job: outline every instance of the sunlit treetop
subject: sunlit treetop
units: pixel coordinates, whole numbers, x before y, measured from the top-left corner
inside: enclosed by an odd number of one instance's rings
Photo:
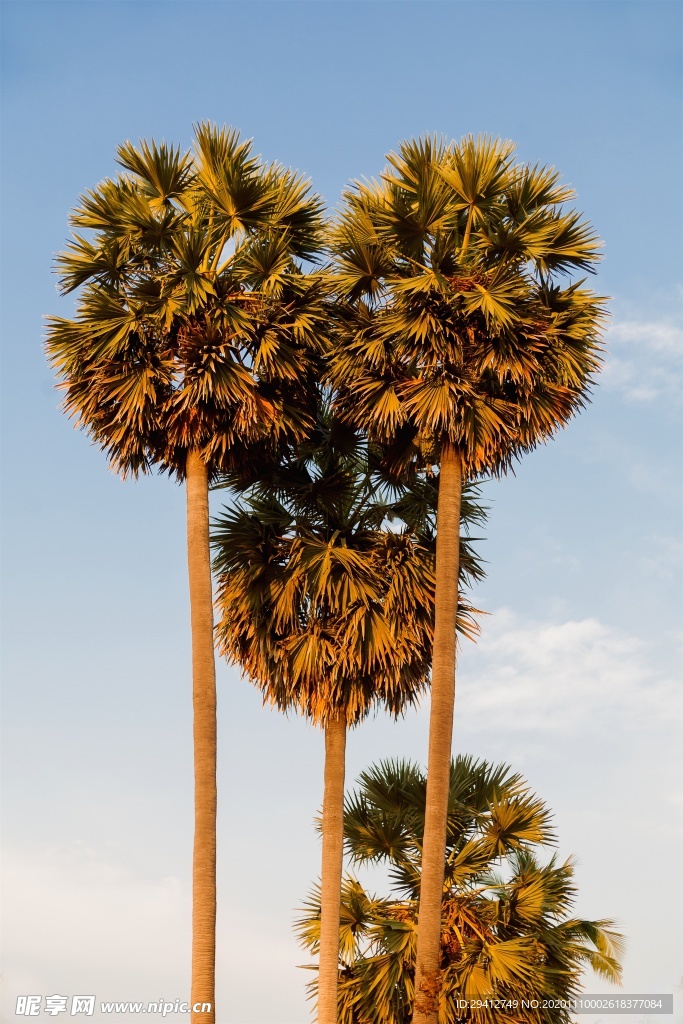
[[[457,447],[466,475],[504,471],[512,460],[548,438],[584,405],[600,365],[600,337],[605,317],[604,300],[571,275],[593,271],[600,256],[600,244],[591,226],[567,204],[575,197],[554,169],[516,162],[513,143],[482,136],[469,136],[456,143],[429,136],[407,142],[388,157],[388,166],[379,180],[356,182],[347,190],[330,234],[337,293],[347,306],[339,321],[331,378],[339,390],[338,407],[351,423],[365,424],[373,435],[386,439],[401,439],[429,462],[438,463],[440,442],[447,439]]]
[[[49,318],[46,351],[60,379],[65,408],[105,451],[117,471],[136,474],[154,466],[182,477],[188,449],[200,450],[212,474],[241,462],[244,445],[257,438],[301,435],[309,420],[305,399],[309,379],[319,376],[317,361],[323,347],[323,274],[310,268],[319,259],[323,206],[304,178],[278,164],[266,164],[235,131],[203,123],[196,127],[193,153],[157,142],[123,143],[116,153],[123,172],[85,193],[70,217],[74,236],[56,260],[61,292],[79,291],[74,318]]]

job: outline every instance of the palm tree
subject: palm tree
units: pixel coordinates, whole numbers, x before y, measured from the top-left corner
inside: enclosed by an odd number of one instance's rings
[[[438,988],[439,934],[455,687],[455,618],[457,605],[459,506],[463,481],[505,472],[515,460],[552,436],[583,406],[600,363],[600,330],[604,315],[602,300],[578,281],[561,286],[558,275],[591,270],[598,257],[598,242],[590,226],[564,206],[574,195],[553,169],[514,163],[512,143],[471,135],[456,144],[429,137],[403,143],[379,182],[356,183],[349,190],[332,234],[338,293],[347,300],[347,315],[338,328],[330,379],[339,392],[337,407],[350,423],[367,428],[371,437],[393,445],[396,459],[402,455],[404,470],[438,465],[440,478],[437,530],[436,604],[426,810],[418,934],[416,1024],[435,1024]]]
[[[66,410],[106,454],[111,465],[124,477],[157,469],[185,482],[187,494],[187,538],[191,612],[195,779],[195,822],[193,881],[192,1004],[210,1004],[211,1011],[191,1015],[209,1024],[215,1020],[216,816],[216,699],[209,541],[208,485],[218,472],[242,461],[251,442],[272,443],[303,433],[308,425],[308,377],[316,377],[321,328],[322,277],[302,270],[302,261],[316,258],[322,207],[305,180],[278,165],[266,165],[234,131],[203,124],[197,126],[193,155],[154,141],[120,145],[116,156],[124,172],[87,192],[71,215],[74,237],[57,260],[62,293],[80,290],[74,318],[48,320],[47,354],[59,377]]]
[[[318,1018],[321,1024],[336,1024],[340,896],[343,850],[343,812],[346,732],[380,704],[396,716],[417,700],[426,685],[432,641],[435,489],[431,484],[392,498],[374,473],[374,454],[355,433],[322,408],[317,431],[284,462],[250,489],[217,523],[213,536],[216,552],[220,650],[261,689],[265,700],[283,710],[297,709],[325,730],[321,892],[322,912],[319,951]],[[466,580],[481,578],[481,568],[466,538],[462,540],[461,576]],[[461,603],[458,627],[471,636],[476,630],[471,609]],[[483,513],[469,493],[462,507],[468,522],[482,521]]]
[[[554,857],[543,865],[535,848],[554,842],[548,809],[509,768],[462,756],[451,762],[444,883],[441,910],[439,962],[441,981],[438,1012],[440,1024],[492,1024],[502,1016],[513,1024],[567,1024],[571,1019],[566,1000],[579,993],[582,969],[587,966],[612,983],[620,982],[620,957],[624,942],[611,921],[585,921],[570,915],[576,894],[571,858],[560,865]],[[419,896],[427,781],[421,768],[404,761],[386,761],[362,773],[357,791],[347,800],[345,814],[346,846],[356,864],[386,864],[394,893],[387,898],[371,896],[352,876],[344,879],[340,937],[339,1023],[349,1024],[407,1024],[414,1019],[417,903]],[[320,893],[315,889],[296,927],[303,945],[315,952],[320,936]]]

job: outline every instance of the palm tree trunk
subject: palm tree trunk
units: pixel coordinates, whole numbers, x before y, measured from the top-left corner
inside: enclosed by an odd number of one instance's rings
[[[456,648],[462,471],[460,456],[453,444],[444,440],[442,447],[437,514],[435,620],[425,824],[423,844],[415,987],[415,1005],[413,1024],[436,1024],[440,986],[440,950],[441,914],[445,859],[455,687]]]
[[[325,730],[325,756],[322,831],[321,918],[318,990],[318,1024],[337,1024],[337,999],[341,889],[343,854],[343,830],[346,724],[345,713],[327,722]]]
[[[191,1012],[191,1024],[215,1024],[215,935],[216,913],[216,823],[217,801],[216,774],[217,732],[215,662],[213,632],[213,613],[209,539],[208,475],[206,465],[198,452],[189,450],[186,463],[187,534],[192,646],[194,770],[195,780],[195,824],[193,857],[191,1005],[202,1004],[210,1006],[209,1012]]]

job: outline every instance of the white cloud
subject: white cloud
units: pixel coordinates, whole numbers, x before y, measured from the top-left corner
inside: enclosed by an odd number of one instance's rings
[[[683,326],[670,320],[641,321],[637,320],[623,320],[613,323],[606,334],[607,354],[605,365],[600,378],[601,382],[607,389],[619,392],[630,402],[645,403],[662,398],[679,403],[683,392]]]
[[[646,646],[641,640],[592,618],[577,621],[528,623],[505,608],[486,619],[475,652],[462,658],[459,686],[459,713],[475,728],[485,730],[532,731],[539,736],[593,729],[636,729],[654,721],[662,722],[677,714],[680,701],[675,683],[660,676],[648,663]]]

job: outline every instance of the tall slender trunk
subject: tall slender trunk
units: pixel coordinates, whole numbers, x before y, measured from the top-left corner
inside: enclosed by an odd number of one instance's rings
[[[444,874],[455,690],[455,679],[462,469],[459,453],[450,442],[444,441],[442,448],[437,514],[435,620],[425,824],[423,844],[416,966],[414,1024],[436,1024],[440,986],[440,949],[441,915]]]
[[[343,712],[339,717],[329,720],[325,730],[325,755],[322,833],[321,914],[321,929],[319,959],[318,998],[318,1024],[337,1024],[337,999],[342,866],[343,862],[343,824],[346,734],[346,720]]]
[[[193,856],[191,1005],[201,1004],[197,1012],[191,1011],[191,1024],[215,1024],[215,935],[216,913],[216,824],[217,802],[216,769],[217,735],[215,662],[213,632],[213,613],[209,539],[208,475],[206,465],[198,452],[189,450],[186,463],[187,534],[192,646],[194,767],[195,785],[195,824]],[[211,1007],[208,1011],[201,1011],[201,1005]]]

